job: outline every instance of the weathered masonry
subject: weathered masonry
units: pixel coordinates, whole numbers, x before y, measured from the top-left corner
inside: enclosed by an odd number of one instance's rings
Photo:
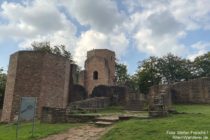
[[[105,49],[95,49],[97,50],[92,50],[87,53],[87,59],[85,62],[85,70],[81,72],[79,83],[83,86],[76,85],[77,80],[76,68],[76,64],[71,64],[69,60],[63,57],[48,53],[44,52],[36,51],[20,51],[15,53],[10,56],[10,61],[8,70],[8,74],[6,88],[4,102],[1,119],[2,122],[8,122],[13,121],[18,114],[20,103],[21,97],[37,97],[37,108],[36,113],[39,118],[43,107],[58,108],[66,108],[70,102],[86,99],[86,89],[90,96],[95,86],[101,85],[105,85],[110,86],[114,85],[115,73],[115,52]]]
[[[47,53],[34,51],[20,51],[11,55],[10,58],[6,88],[3,108],[1,121],[5,122],[9,122],[13,120],[17,114],[19,109],[20,102],[20,98],[24,96],[27,97],[37,97],[37,108],[36,113],[39,118],[43,106],[44,107],[64,108],[67,106],[70,96],[70,88],[74,81],[72,76],[74,71],[74,65],[68,60],[63,57]]]
[[[210,78],[205,77],[203,78],[195,79],[187,81],[182,82],[178,82],[170,85],[160,85],[154,86],[150,88],[149,94],[151,97],[155,97],[157,95],[161,93],[161,90],[166,89],[166,93],[167,91],[171,96],[172,102],[175,103],[210,103]]]
[[[92,92],[93,88],[99,85],[106,85],[110,86],[114,85],[115,75],[115,54],[114,52],[107,49],[93,49],[95,50],[88,51],[87,54],[87,59],[85,62],[85,70],[80,73],[80,76],[79,83],[85,87],[89,96]]]

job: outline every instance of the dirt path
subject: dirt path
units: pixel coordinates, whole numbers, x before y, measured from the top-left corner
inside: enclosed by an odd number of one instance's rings
[[[59,134],[49,136],[43,139],[40,140],[97,140],[111,128],[112,127],[97,127],[94,125],[84,125],[76,128],[72,128],[67,131],[67,132]]]

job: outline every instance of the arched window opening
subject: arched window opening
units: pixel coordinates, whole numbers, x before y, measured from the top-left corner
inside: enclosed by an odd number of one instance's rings
[[[98,78],[98,73],[99,72],[95,71],[93,73],[93,80],[97,80]]]

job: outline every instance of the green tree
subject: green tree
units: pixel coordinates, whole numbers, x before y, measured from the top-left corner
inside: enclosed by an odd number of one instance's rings
[[[36,51],[40,51],[44,52],[53,53],[53,50],[50,45],[50,42],[33,42],[31,45],[33,50]]]
[[[115,68],[116,72],[115,70],[116,79],[116,83],[119,85],[125,85],[126,81],[127,81],[129,76],[128,75],[127,70],[127,66],[123,64],[118,63],[117,62],[115,66],[116,70]]]
[[[60,46],[62,53],[61,55],[68,59],[72,62],[74,62],[71,54],[70,51],[67,51],[64,45],[60,45],[59,47],[58,45],[58,49]]]
[[[125,84],[128,88],[129,91],[134,92],[138,92],[139,91],[138,80],[135,74],[133,75],[129,76],[131,75],[129,75],[128,79]]]
[[[196,77],[204,77],[202,76],[210,77],[210,52],[207,53],[201,56],[196,57],[193,63],[194,63],[194,66],[195,68],[193,72],[194,73]]]
[[[138,85],[138,89],[139,89],[141,93],[147,94],[150,86],[155,85],[160,83],[161,79],[158,66],[158,58],[156,57],[151,57],[149,58],[144,60],[140,62],[139,63],[138,69],[136,75],[135,73],[135,78]]]
[[[1,67],[0,72],[0,110],[3,106],[4,94],[5,93],[6,81],[7,76],[4,72],[3,74],[3,70]]]
[[[143,93],[148,93],[149,87],[155,85],[166,83],[170,84],[171,83],[189,79],[193,78],[192,72],[193,68],[192,62],[186,59],[183,59],[170,53],[160,58],[155,57],[151,57],[140,62],[138,68],[137,72],[135,75],[139,88],[139,90]]]
[[[179,57],[169,53],[168,55],[164,56],[158,60],[158,66],[159,72],[161,75],[163,81],[167,83],[171,83],[189,79],[192,77],[191,70],[191,65],[189,60],[183,59]]]
[[[68,59],[73,63],[74,63],[72,56],[70,52],[71,51],[66,50],[66,47],[63,45],[58,45],[51,47],[50,42],[34,42],[30,45],[32,45],[32,49],[35,51],[40,51],[50,53],[57,55],[62,56]]]

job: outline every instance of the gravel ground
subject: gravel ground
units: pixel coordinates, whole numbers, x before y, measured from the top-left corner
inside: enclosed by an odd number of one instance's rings
[[[84,125],[76,128],[72,128],[70,129],[66,132],[54,135],[52,135],[42,139],[40,140],[97,140],[111,128],[112,127],[98,127],[94,125]]]

